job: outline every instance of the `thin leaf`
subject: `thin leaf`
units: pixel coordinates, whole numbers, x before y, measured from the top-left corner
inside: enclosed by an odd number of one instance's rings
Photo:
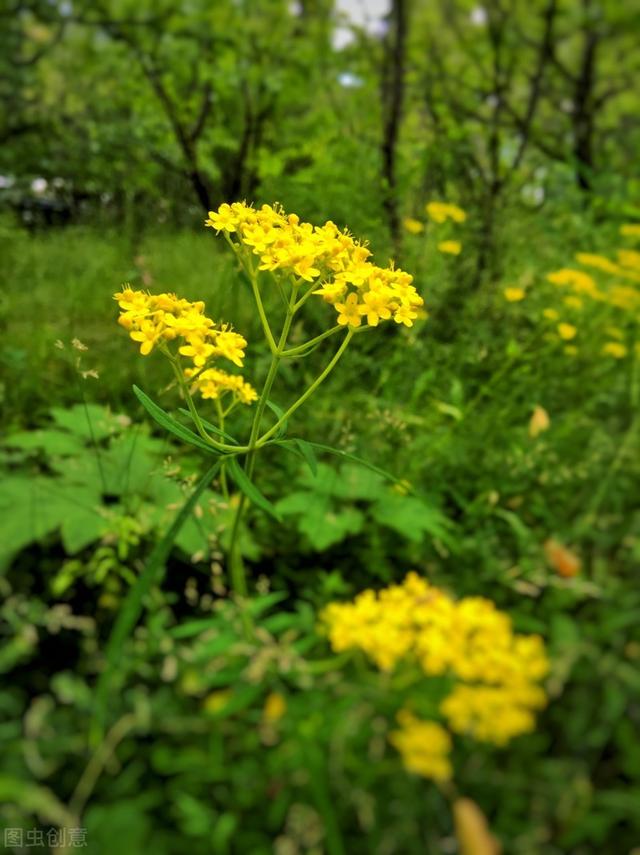
[[[245,473],[235,457],[226,457],[226,462],[227,470],[238,487],[249,499],[253,504],[260,508],[273,517],[278,521],[282,521],[274,505],[262,494]]]
[[[267,399],[265,404],[273,411],[279,421],[285,414],[283,410],[271,400]],[[282,424],[278,430],[276,434],[276,438],[280,438],[286,435],[288,423],[286,419]]]
[[[306,441],[301,439],[295,439],[294,442],[299,449],[307,464],[311,472],[314,476],[317,474],[318,466],[318,462],[315,454],[312,445]]]
[[[394,483],[400,483],[400,480],[390,473],[371,463],[359,457],[341,450],[319,443],[306,440],[303,441],[308,447],[329,453],[344,459],[349,460],[365,467]],[[278,444],[283,445],[286,443],[300,443],[302,440],[280,440]]]
[[[189,429],[172,417],[164,410],[160,407],[140,389],[134,385],[133,388],[134,393],[140,402],[152,418],[163,428],[186,443],[196,447],[209,453],[218,453],[215,448]]]
[[[108,697],[113,677],[121,665],[122,651],[125,641],[135,626],[143,610],[145,599],[153,586],[161,581],[169,553],[180,530],[190,516],[199,497],[217,474],[223,461],[218,459],[199,481],[162,539],[156,544],[142,572],[128,593],[121,607],[107,643],[105,654],[106,662],[105,667],[99,677],[95,692],[95,702],[92,729],[92,738],[96,744],[101,741],[105,729]]]
[[[268,444],[277,445],[294,454],[305,462],[308,466],[311,473],[314,477],[317,475],[318,467],[317,459],[312,447],[308,442],[300,439],[294,439],[290,440],[277,440]]]

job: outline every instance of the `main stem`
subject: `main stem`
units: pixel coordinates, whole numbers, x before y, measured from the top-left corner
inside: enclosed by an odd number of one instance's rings
[[[260,434],[261,425],[270,392],[275,379],[286,343],[294,314],[295,291],[292,289],[285,319],[279,341],[276,347],[273,351],[269,368],[261,394],[257,404],[249,439],[245,467],[246,475],[251,478],[255,465],[255,454]],[[241,493],[234,517],[231,533],[229,552],[231,588],[238,597],[247,597],[246,575],[239,542],[239,532],[246,505],[246,494]]]

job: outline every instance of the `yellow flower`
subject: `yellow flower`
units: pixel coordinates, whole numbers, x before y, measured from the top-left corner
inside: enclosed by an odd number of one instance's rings
[[[559,335],[562,340],[568,341],[574,339],[577,333],[577,329],[574,325],[564,322],[562,322],[557,325],[557,330]]]
[[[113,296],[120,308],[119,323],[128,331],[131,339],[140,343],[140,353],[147,355],[157,346],[165,346],[177,339],[183,340],[178,345],[178,353],[191,359],[196,369],[203,369],[212,359],[222,357],[241,367],[247,342],[242,336],[229,329],[227,325],[216,326],[213,320],[204,315],[205,305],[202,301],[190,302],[171,293],[154,295],[137,291],[127,286]],[[249,384],[235,388],[238,398],[245,403],[251,402],[255,393]],[[199,388],[204,397],[213,398],[217,397],[210,375],[206,386],[201,382]],[[192,368],[187,368],[184,375],[189,379],[194,373]],[[242,378],[233,378],[233,382],[243,383]]]
[[[152,350],[159,339],[161,334],[160,328],[150,320],[143,320],[140,324],[137,330],[132,331],[130,334],[131,339],[140,343],[140,353],[147,356]]]
[[[603,355],[611,356],[616,359],[623,359],[627,354],[627,349],[625,345],[618,341],[612,341],[604,344],[602,351]]]
[[[547,319],[553,321],[558,320],[559,316],[558,311],[552,308],[547,308],[543,310],[543,316]]]
[[[443,223],[449,219],[455,222],[460,223],[464,222],[467,217],[466,213],[459,207],[453,204],[440,202],[431,202],[426,205],[425,211],[434,222]]]
[[[370,262],[371,251],[345,231],[341,231],[330,220],[318,227],[303,221],[295,214],[288,214],[279,206],[263,205],[259,210],[242,203],[225,204],[216,212],[211,212],[207,225],[228,232],[238,252],[259,256],[258,269],[274,273],[281,270],[296,285],[319,280],[320,286],[312,292],[336,307],[339,325],[360,326],[365,314],[370,325],[375,326],[379,321],[393,318],[396,322],[410,325],[423,301],[412,284],[412,276],[390,264],[384,269]]]
[[[264,720],[273,723],[279,721],[285,713],[287,708],[286,698],[280,693],[276,692],[272,692],[266,698],[262,714]]]
[[[553,284],[564,286],[572,287],[576,293],[583,293],[593,297],[597,296],[598,290],[595,280],[588,274],[583,271],[569,268],[564,268],[547,275],[547,280]]]
[[[620,263],[623,267],[635,270],[640,270],[640,252],[633,250],[628,250],[622,249],[617,251],[618,259]]]
[[[462,249],[462,245],[459,241],[451,240],[447,240],[438,243],[437,247],[439,251],[446,254],[459,255]]]
[[[336,308],[339,313],[337,320],[339,325],[349,325],[355,327],[360,327],[362,316],[366,311],[366,307],[358,303],[357,293],[351,292],[347,297],[344,303],[336,303]]]
[[[525,292],[523,288],[517,287],[508,287],[504,289],[503,294],[507,301],[512,302],[517,302],[523,300],[525,297]]]
[[[550,425],[550,419],[548,413],[543,407],[536,405],[529,423],[529,434],[533,439],[541,433],[549,429]]]
[[[452,777],[452,768],[449,756],[452,747],[451,738],[445,729],[437,722],[420,720],[407,710],[401,710],[397,717],[401,728],[390,733],[389,740],[400,753],[405,767],[408,771],[436,781],[446,781]]]
[[[620,234],[624,236],[640,238],[640,223],[634,223],[632,224],[625,224],[620,227]]]
[[[423,223],[416,219],[408,217],[403,220],[404,229],[411,234],[416,235],[421,233],[424,231],[424,227]]]
[[[368,589],[359,594],[352,603],[330,603],[321,615],[333,650],[337,653],[355,648],[360,649],[383,671],[391,671],[404,659],[417,663],[427,676],[448,675],[457,680],[454,690],[442,704],[441,711],[450,720],[452,729],[502,744],[533,726],[533,711],[544,703],[544,694],[537,684],[548,672],[548,662],[541,637],[514,634],[508,615],[499,611],[491,601],[478,597],[468,597],[456,602],[445,593],[411,572],[402,584],[389,586],[378,593]],[[406,724],[415,725],[410,716]]]
[[[238,220],[237,216],[229,204],[225,203],[220,206],[217,212],[209,211],[209,218],[205,221],[205,225],[219,231],[223,230],[231,233],[236,231],[236,227]]]

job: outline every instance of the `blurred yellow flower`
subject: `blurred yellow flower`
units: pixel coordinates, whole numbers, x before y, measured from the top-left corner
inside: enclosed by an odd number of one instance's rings
[[[462,244],[458,241],[452,240],[443,241],[438,243],[437,247],[439,251],[446,254],[459,255],[462,248]]]
[[[620,227],[620,234],[624,236],[632,237],[636,237],[640,238],[640,223],[634,223],[632,224],[625,224]]]
[[[559,312],[552,308],[547,308],[543,310],[543,316],[549,320],[554,321],[559,319]]]
[[[548,413],[543,407],[536,405],[529,423],[529,434],[533,439],[541,433],[549,429],[550,425],[550,419]]]
[[[571,308],[577,309],[581,309],[583,306],[583,302],[581,298],[572,295],[568,295],[563,300],[564,304]]]
[[[623,267],[635,270],[640,270],[640,252],[633,250],[628,250],[622,249],[617,251],[617,254],[619,262]]]
[[[564,347],[564,351],[565,355],[572,357],[573,357],[577,356],[578,352],[578,348],[576,346],[572,345],[568,345]]]
[[[264,720],[273,723],[277,722],[285,714],[287,707],[286,698],[280,693],[276,692],[272,692],[266,698],[263,710],[263,716]]]
[[[559,335],[562,340],[569,341],[574,339],[577,333],[577,329],[574,325],[564,322],[558,323],[557,330]]]
[[[202,705],[204,710],[211,713],[216,713],[224,708],[232,697],[232,691],[229,689],[225,689],[212,692],[204,699]]]
[[[574,289],[577,293],[584,293],[595,297],[597,293],[597,286],[594,279],[588,274],[582,271],[571,268],[563,268],[547,275],[547,280],[553,284],[570,287]]]
[[[627,354],[627,347],[619,341],[612,341],[604,344],[601,354],[610,356],[616,359],[623,359]]]
[[[408,217],[403,220],[404,229],[411,234],[416,235],[422,233],[424,230],[424,224],[418,220],[410,217]]]
[[[425,208],[429,218],[438,223],[443,223],[449,219],[455,222],[460,223],[464,222],[467,217],[466,213],[459,207],[453,204],[441,202],[429,202]]]
[[[435,722],[420,720],[407,710],[403,709],[398,713],[397,718],[401,728],[390,733],[389,740],[402,756],[403,764],[408,771],[433,780],[442,781],[450,779],[452,775],[452,767],[448,756],[452,746],[451,737],[441,725]]]
[[[517,287],[508,287],[504,289],[503,294],[507,301],[512,302],[517,302],[523,300],[525,297],[525,292],[523,288]]]

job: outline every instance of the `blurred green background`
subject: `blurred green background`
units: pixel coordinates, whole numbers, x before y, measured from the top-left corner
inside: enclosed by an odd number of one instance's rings
[[[269,853],[482,854],[458,848],[445,798],[435,787],[407,774],[385,739],[396,705],[360,670],[324,674],[290,664],[329,653],[315,627],[317,611],[327,602],[399,580],[412,568],[458,596],[485,595],[511,614],[518,630],[543,634],[552,658],[548,704],[536,732],[499,751],[464,743],[456,756],[456,785],[482,808],[507,855],[637,855],[640,845],[640,651],[639,526],[640,110],[640,4],[635,0],[361,0],[85,0],[0,0],[0,402],[3,414],[0,515],[2,823],[26,835],[8,851],[30,852],[26,831],[83,827],[90,853]],[[208,211],[226,200],[281,203],[312,223],[330,219],[370,243],[378,264],[392,260],[413,274],[428,312],[411,329],[381,328],[355,340],[337,371],[296,418],[293,433],[359,454],[408,484],[398,491],[331,457],[313,478],[296,458],[266,451],[257,475],[259,488],[284,511],[280,526],[256,512],[242,534],[262,636],[247,648],[226,595],[224,555],[230,513],[213,487],[175,543],[162,588],[155,588],[124,656],[110,705],[108,737],[97,748],[87,740],[92,694],[114,616],[203,462],[156,430],[130,391],[135,382],[170,411],[180,406],[162,360],[138,357],[117,321],[112,294],[123,284],[205,300],[210,315],[230,321],[250,341],[244,375],[257,386],[269,363],[251,295],[223,241],[202,226]],[[322,369],[327,352],[285,365],[275,397],[284,406]],[[600,298],[553,285],[546,275],[566,267],[590,273]],[[434,222],[424,208],[432,200],[456,203],[468,214],[464,223]],[[328,309],[318,304],[293,333],[301,342],[326,328]],[[286,715],[270,723],[264,703],[275,693],[285,699]],[[568,552],[576,574],[552,556],[549,540]],[[437,248],[445,241],[460,242],[458,255]]]

